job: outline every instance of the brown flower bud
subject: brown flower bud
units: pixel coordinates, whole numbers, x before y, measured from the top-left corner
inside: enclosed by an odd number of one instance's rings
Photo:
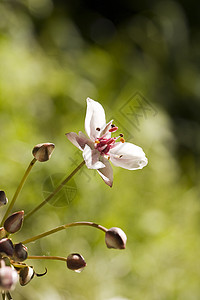
[[[44,144],[39,144],[34,147],[32,151],[32,153],[35,158],[36,159],[41,162],[45,162],[45,161],[49,160],[55,147],[56,146],[52,143],[42,143]]]
[[[0,253],[3,254],[8,255],[6,256],[12,257],[14,252],[14,248],[13,244],[11,240],[7,238],[3,238],[5,239],[1,239],[0,242]]]
[[[6,232],[4,228],[5,227],[0,227],[0,239],[7,237],[6,236]]]
[[[12,290],[14,289],[18,279],[18,275],[16,270],[11,267],[6,266],[1,268],[0,269],[0,289],[5,291]]]
[[[27,266],[23,268],[22,268],[19,273],[19,279],[20,285],[24,286],[30,282],[34,276],[35,274],[34,269],[31,267]]]
[[[8,198],[7,200],[6,195],[4,191],[0,191],[0,206],[6,205],[8,202]]]
[[[78,273],[81,272],[86,265],[86,263],[84,259],[80,254],[76,253],[74,253],[70,254],[67,258],[67,267],[71,270],[78,272]]]
[[[15,261],[21,262],[27,259],[28,254],[27,249],[27,247],[21,243],[17,243],[19,244],[15,244],[14,247],[14,252],[13,257]]]
[[[113,227],[106,231],[105,238],[105,242],[108,248],[123,249],[125,249],[126,245],[127,237],[125,233],[119,228],[115,227]]]
[[[5,220],[4,225],[5,230],[10,233],[14,233],[20,230],[21,229],[24,217],[24,211],[20,211],[15,213],[14,213]]]

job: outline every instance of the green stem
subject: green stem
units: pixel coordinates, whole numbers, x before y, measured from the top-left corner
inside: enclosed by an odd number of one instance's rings
[[[6,300],[6,297],[4,292],[2,292],[2,300]]]
[[[32,215],[36,212],[52,199],[63,187],[80,169],[85,163],[85,161],[82,161],[80,165],[78,165],[76,169],[68,176],[64,179],[61,183],[48,197],[32,210],[23,217],[26,219]]]
[[[21,264],[12,260],[10,260],[11,264],[16,268],[21,269],[26,267],[28,265],[24,264]]]
[[[105,232],[107,231],[107,228],[104,227],[95,223],[91,222],[86,222],[82,221],[84,222],[75,222],[59,226],[53,229],[38,235],[31,238],[25,240],[20,243],[25,244],[27,244],[31,242],[35,241],[44,237],[52,234],[62,230],[66,229],[70,227],[79,226],[89,226],[94,227],[101,230]]]
[[[22,189],[25,182],[33,166],[37,160],[34,158],[30,163],[20,183],[16,191],[6,212],[0,226],[4,226],[3,225],[6,219],[14,205],[19,194]]]
[[[67,258],[58,256],[28,256],[27,259],[39,259],[54,260],[67,261]]]

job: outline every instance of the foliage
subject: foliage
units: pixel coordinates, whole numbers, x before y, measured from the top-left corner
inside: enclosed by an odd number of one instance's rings
[[[25,209],[25,213],[42,200],[45,180],[54,173],[69,174],[82,158],[65,137],[66,132],[83,129],[87,96],[101,102],[107,113],[107,119],[113,117],[126,139],[143,148],[149,160],[149,164],[143,171],[129,171],[114,167],[114,184],[112,188],[107,187],[94,171],[85,169],[74,177],[77,194],[72,202],[61,207],[52,204],[47,206],[27,221],[26,226],[16,235],[16,240],[38,234],[60,224],[79,220],[99,222],[109,228],[116,225],[122,228],[128,236],[127,249],[121,252],[106,249],[101,232],[96,233],[92,228],[73,228],[31,244],[33,253],[48,255],[67,255],[71,252],[80,251],[87,260],[87,268],[80,274],[74,274],[59,262],[40,262],[34,265],[38,273],[48,268],[48,274],[40,280],[36,278],[26,287],[17,287],[14,299],[70,299],[123,300],[128,299],[147,300],[194,300],[200,297],[199,277],[200,271],[198,256],[200,246],[199,229],[199,188],[197,184],[199,177],[199,82],[200,78],[197,66],[199,58],[199,41],[198,24],[191,23],[191,10],[174,1],[154,1],[148,8],[144,1],[141,9],[127,1],[128,17],[120,19],[120,13],[114,10],[113,14],[119,17],[119,22],[105,15],[94,7],[90,10],[86,3],[79,23],[75,17],[76,4],[69,6],[47,0],[37,1],[0,1],[0,122],[1,136],[0,159],[0,188],[4,190],[10,200],[31,157],[31,149],[38,143],[51,142],[57,145],[49,163],[36,164],[15,206],[16,210]],[[129,107],[133,97],[134,101],[132,115],[122,108]],[[81,28],[85,19],[86,28]]]

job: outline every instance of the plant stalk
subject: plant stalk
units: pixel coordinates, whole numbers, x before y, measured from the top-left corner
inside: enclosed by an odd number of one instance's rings
[[[1,225],[2,227],[4,223],[9,214],[13,207],[21,190],[22,190],[24,184],[29,174],[32,169],[32,168],[37,160],[34,158],[30,163],[27,169],[26,170],[24,175],[14,195],[11,201],[9,207],[8,205],[7,211],[6,211],[1,223]]]
[[[61,183],[48,197],[32,210],[24,216],[25,219],[29,218],[31,216],[41,208],[53,198],[64,186],[80,169],[85,163],[85,161],[82,161],[80,165],[78,165],[76,169],[68,176],[64,179]]]
[[[6,297],[4,292],[2,292],[2,300],[6,300]]]
[[[107,228],[104,227],[95,223],[91,222],[87,222],[83,221],[84,222],[76,222],[70,223],[63,225],[57,227],[51,230],[45,232],[41,234],[35,236],[31,238],[25,240],[20,243],[25,244],[27,244],[31,242],[35,241],[44,237],[60,231],[66,229],[70,227],[81,226],[89,226],[94,227],[101,230],[105,232],[107,231]]]
[[[6,292],[6,297],[7,295],[8,300],[13,300],[13,299],[10,293],[8,292]]]
[[[28,256],[27,259],[39,259],[54,260],[67,261],[67,258],[58,256]]]

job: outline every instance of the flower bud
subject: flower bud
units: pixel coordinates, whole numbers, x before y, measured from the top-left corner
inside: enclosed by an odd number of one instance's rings
[[[34,276],[35,274],[34,269],[31,267],[27,266],[23,268],[22,268],[19,273],[19,279],[20,285],[24,286],[30,282]]]
[[[17,243],[19,244],[15,244],[14,247],[14,253],[13,257],[15,261],[21,262],[27,259],[28,254],[27,249],[27,247],[21,243]]]
[[[10,233],[14,233],[20,230],[23,222],[24,216],[24,211],[20,211],[15,213],[14,213],[5,220],[4,225],[5,230]]]
[[[34,147],[32,151],[32,153],[35,158],[36,159],[41,162],[45,162],[45,161],[49,160],[55,147],[56,146],[52,143],[42,143],[44,144],[39,144]]]
[[[105,242],[108,248],[123,249],[125,249],[126,245],[127,237],[125,233],[119,228],[115,227],[113,227],[106,231],[105,238]]]
[[[5,227],[0,227],[0,239],[5,238],[7,233],[6,232],[4,228]]]
[[[78,272],[78,273],[81,272],[86,265],[86,263],[84,259],[81,255],[77,253],[72,253],[74,254],[70,254],[67,258],[67,267],[71,270]]]
[[[7,238],[3,238],[5,239],[1,239],[0,242],[0,253],[3,254],[8,255],[6,256],[12,257],[14,252],[14,248],[13,244],[11,240]]]
[[[18,279],[18,275],[16,270],[11,267],[6,266],[1,268],[0,269],[0,289],[5,291],[12,290],[14,289]]]
[[[8,200],[4,191],[0,190],[0,206],[3,206],[7,204]]]

